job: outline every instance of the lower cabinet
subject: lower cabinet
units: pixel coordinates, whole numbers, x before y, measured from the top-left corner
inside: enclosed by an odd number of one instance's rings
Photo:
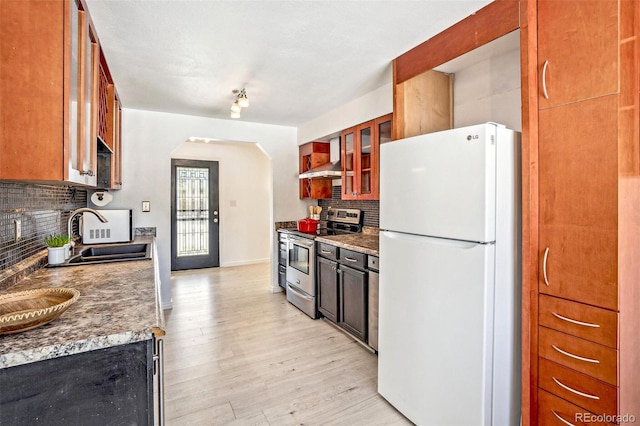
[[[377,270],[378,268],[379,258],[374,256],[368,256],[368,343],[370,347],[377,351],[378,350],[379,308],[379,274]]]
[[[318,310],[324,317],[340,326],[354,336],[377,350],[377,306],[372,311],[369,295],[370,287],[369,274],[367,267],[367,255],[359,252],[342,248],[319,242],[317,249]],[[372,324],[375,328],[375,335],[369,336]],[[377,273],[372,272],[376,284]],[[374,260],[378,257],[369,256]],[[377,305],[377,290],[375,299]]]
[[[278,232],[278,272],[278,283],[281,288],[286,292],[286,269],[288,257],[288,238],[285,232]]]
[[[338,275],[337,262],[319,256],[317,262],[318,286],[318,311],[328,319],[335,323],[339,323],[339,306],[338,283]]]
[[[130,425],[152,425],[154,420],[153,376],[154,372],[153,349],[153,339],[139,342],[54,358],[22,365],[0,369],[0,424],[5,425],[103,425],[107,424]]]
[[[340,308],[340,317],[339,324],[359,339],[366,342],[367,334],[367,277],[366,272],[355,269],[341,264],[339,267],[339,296],[341,301]]]

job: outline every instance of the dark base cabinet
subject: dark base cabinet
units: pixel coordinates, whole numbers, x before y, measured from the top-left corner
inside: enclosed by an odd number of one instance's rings
[[[21,365],[0,370],[0,424],[16,426],[23,425],[101,425],[150,425],[154,424],[153,397],[153,341],[149,340]]]
[[[281,288],[286,291],[286,266],[282,265],[278,265],[278,283]]]
[[[328,319],[335,323],[339,322],[338,274],[337,271],[337,262],[320,257],[318,257],[317,269],[318,285],[318,310]]]
[[[348,331],[361,340],[367,342],[367,304],[368,300],[367,295],[367,273],[348,267],[344,265],[340,265],[340,277],[339,294],[341,301],[340,319],[339,324]]]
[[[318,251],[317,263],[318,303],[318,310],[326,318],[339,325],[353,336],[366,343],[368,338],[370,320],[368,316],[369,310],[367,259],[367,254],[318,242]],[[375,320],[376,328],[376,345],[373,349],[377,349],[377,298],[373,312],[376,316]],[[376,256],[371,258],[377,260]]]
[[[278,266],[278,283],[281,288],[286,292],[286,270],[288,258],[288,238],[285,232],[278,232],[278,251],[279,255]]]

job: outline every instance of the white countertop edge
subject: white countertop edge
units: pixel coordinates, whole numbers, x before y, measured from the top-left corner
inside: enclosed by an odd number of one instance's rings
[[[98,336],[78,341],[70,342],[9,353],[0,355],[0,369],[22,365],[63,356],[71,355],[126,344],[152,339],[152,330],[131,331],[105,336]]]

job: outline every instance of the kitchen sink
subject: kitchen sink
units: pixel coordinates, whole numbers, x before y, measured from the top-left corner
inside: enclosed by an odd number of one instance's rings
[[[84,247],[80,247],[78,253],[59,266],[66,266],[81,265],[101,263],[129,261],[147,259],[151,259],[151,243],[126,243],[124,244],[114,244]]]

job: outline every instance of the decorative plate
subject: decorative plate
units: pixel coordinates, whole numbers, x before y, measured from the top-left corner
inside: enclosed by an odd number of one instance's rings
[[[44,289],[39,289],[8,293],[0,295],[0,334],[16,333],[32,329],[48,323],[60,316],[70,305],[77,301],[80,295],[78,290],[71,288],[48,288]]]

